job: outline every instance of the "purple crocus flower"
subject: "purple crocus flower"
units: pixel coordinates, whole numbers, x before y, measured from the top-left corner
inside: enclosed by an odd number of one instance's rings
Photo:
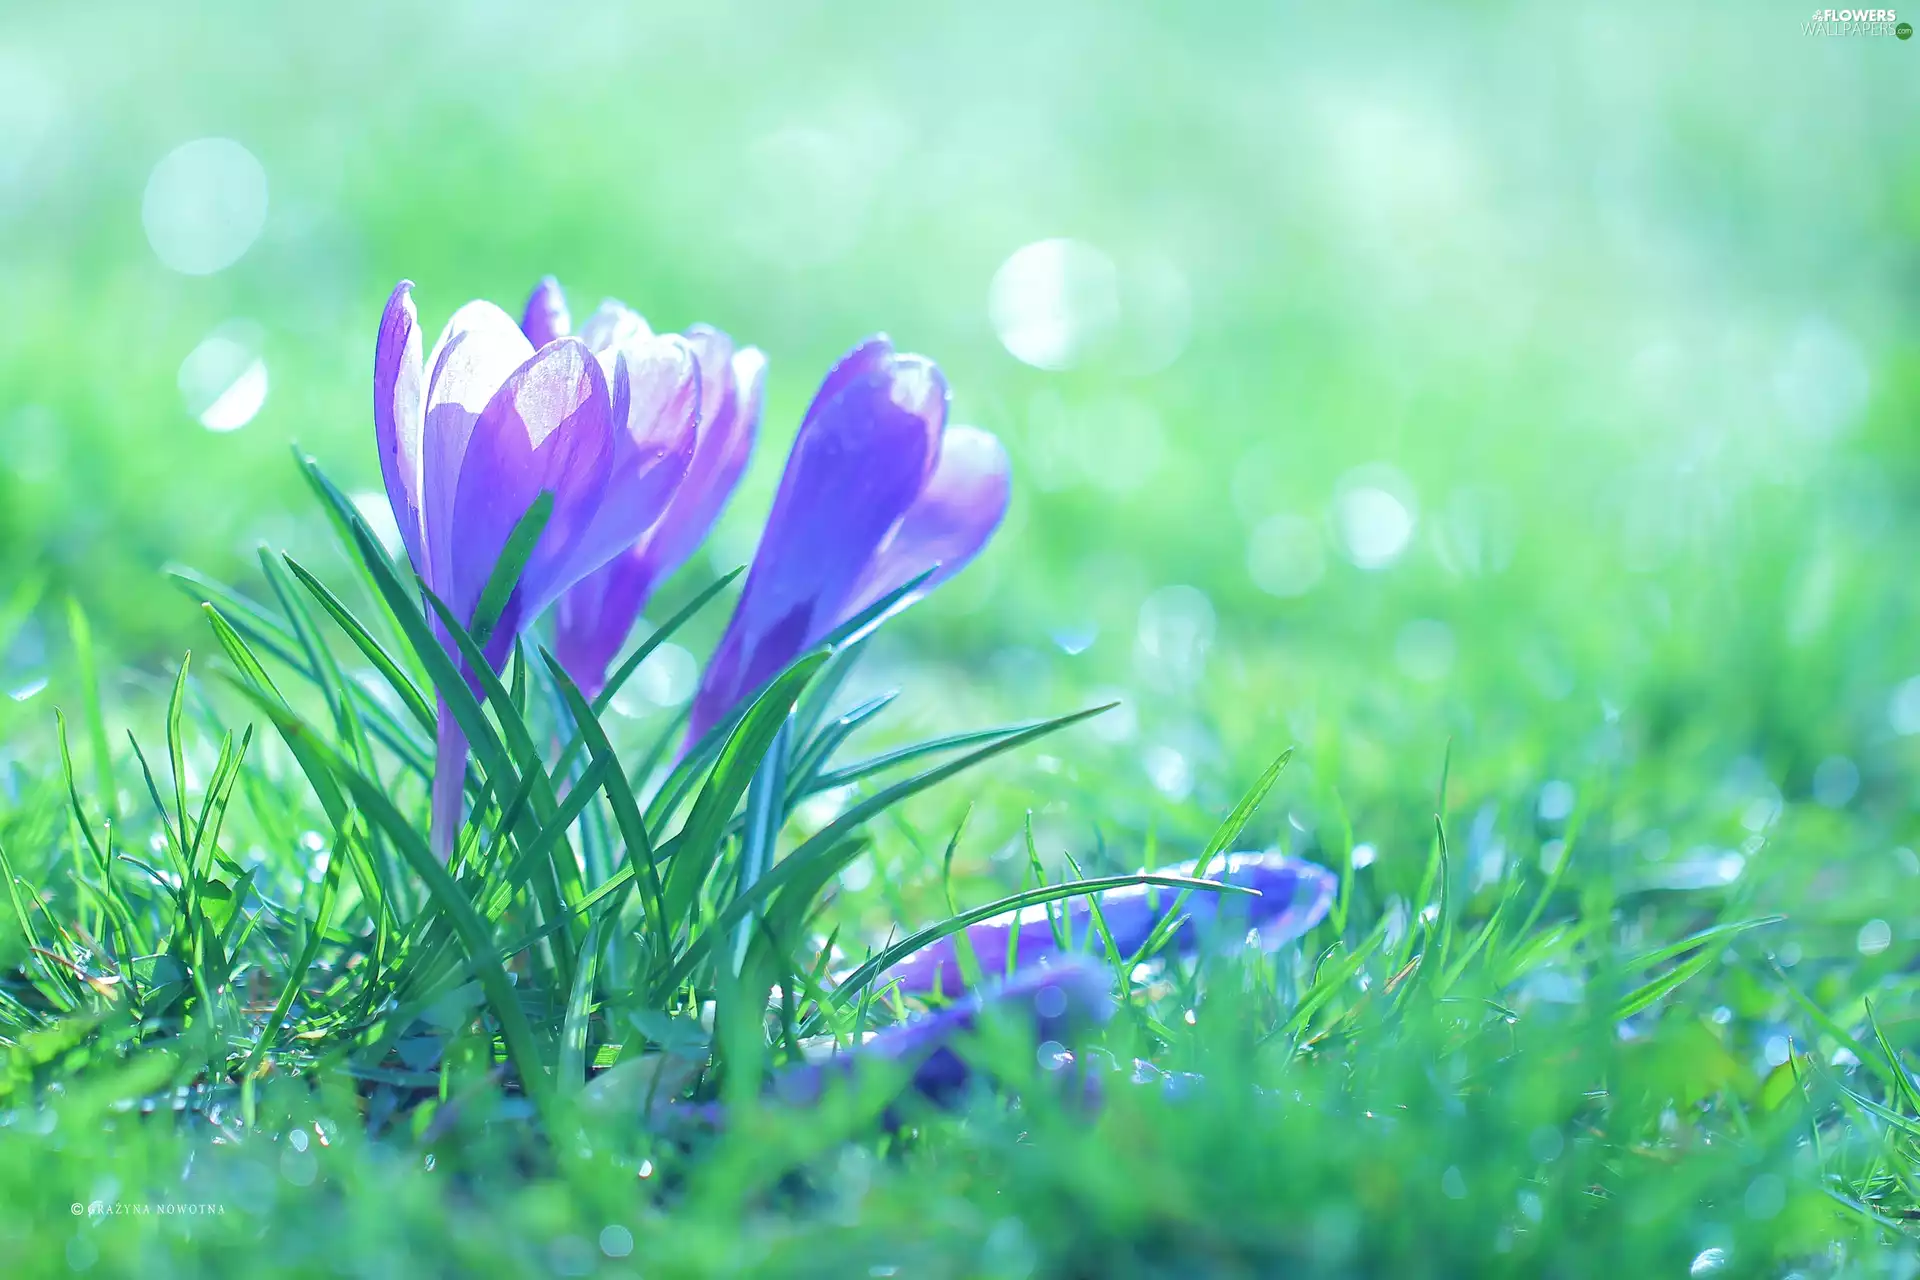
[[[540,331],[531,339],[507,313],[488,302],[472,302],[455,312],[425,363],[410,282],[402,281],[386,304],[376,347],[374,397],[377,444],[387,492],[412,567],[461,622],[468,622],[515,526],[543,491],[554,494],[551,517],[485,646],[485,658],[498,670],[519,631],[571,586],[632,543],[665,511],[689,465],[701,395],[700,366],[687,340],[608,323],[573,338]],[[442,700],[439,707],[432,835],[443,857],[451,851],[461,818],[467,742]],[[457,662],[458,653],[435,619],[435,630]]]
[[[1327,914],[1338,885],[1334,875],[1316,864],[1272,854],[1233,854],[1217,860],[1210,869],[1212,879],[1258,891],[1259,897],[1191,890],[1179,908],[1185,919],[1168,938],[1167,950],[1178,955],[1193,955],[1207,938],[1237,940],[1251,934],[1260,948],[1270,951],[1306,933]],[[980,922],[964,931],[981,974],[991,976],[1037,964],[1057,962],[1062,953],[1044,904]],[[1123,958],[1137,951],[1181,899],[1180,890],[1140,885],[1097,894],[1103,920]],[[880,984],[896,981],[904,994],[954,996],[964,989],[956,936],[950,936],[928,946],[883,973]],[[1087,898],[1073,899],[1064,914],[1069,951],[1087,951],[1103,946]],[[1171,874],[1194,875],[1195,862],[1164,869]]]
[[[687,741],[696,741],[745,699],[847,619],[936,566],[923,591],[958,572],[982,549],[1004,515],[1011,491],[1008,458],[995,436],[976,428],[947,425],[948,385],[936,364],[922,356],[897,353],[886,337],[875,337],[854,348],[829,371],[800,426],[739,603],[703,677],[692,707]]]
[[[933,1106],[950,1107],[962,1100],[975,1082],[986,1079],[957,1047],[979,1029],[983,1019],[998,1019],[1028,1028],[1037,1043],[1057,1049],[1054,1065],[1067,1066],[1074,1060],[1064,1047],[1088,1030],[1105,1023],[1112,1014],[1111,976],[1103,966],[1081,956],[1064,956],[1055,963],[1022,970],[1010,980],[939,1011],[875,1034],[862,1045],[825,1061],[786,1068],[773,1076],[770,1098],[793,1107],[815,1106],[831,1087],[876,1064],[889,1064],[909,1071],[901,1092]],[[713,1125],[725,1120],[720,1104],[696,1104],[668,1109],[669,1118]],[[897,1128],[902,1119],[898,1105],[890,1105],[882,1117],[883,1127]]]
[[[760,350],[737,348],[725,332],[698,324],[681,336],[698,366],[700,391],[695,441],[686,474],[657,521],[560,597],[556,610],[555,655],[589,698],[601,692],[608,668],[657,586],[675,571],[702,542],[733,491],[748,461],[758,427],[766,361]],[[528,300],[520,326],[535,346],[568,336],[573,330],[565,296],[556,280],[550,277],[541,281]],[[604,301],[580,329],[586,342],[645,340],[652,334],[644,318],[621,303]]]

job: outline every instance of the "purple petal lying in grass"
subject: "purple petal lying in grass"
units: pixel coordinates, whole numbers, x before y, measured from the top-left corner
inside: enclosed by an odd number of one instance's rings
[[[901,1094],[935,1106],[952,1107],[977,1083],[991,1083],[991,1078],[966,1056],[966,1042],[988,1018],[1024,1027],[1039,1045],[1060,1050],[1087,1031],[1105,1023],[1112,1014],[1111,977],[1104,966],[1083,957],[1068,956],[1053,965],[1024,970],[1004,983],[946,1008],[876,1034],[860,1046],[821,1063],[790,1067],[776,1074],[769,1089],[771,1099],[790,1106],[805,1107],[816,1105],[833,1085],[847,1081],[864,1068],[883,1063],[908,1070]],[[713,1126],[724,1119],[724,1110],[716,1103],[671,1108],[669,1117]],[[899,1126],[899,1106],[889,1105],[881,1122],[890,1129]],[[1071,1063],[1071,1056],[1062,1052],[1058,1062]]]
[[[697,428],[685,474],[659,518],[563,595],[556,610],[555,655],[588,697],[602,689],[608,669],[656,587],[682,565],[704,539],[732,493],[748,461],[759,423],[766,360],[756,348],[737,348],[725,333],[699,324],[681,335],[698,368]],[[570,314],[560,285],[549,276],[536,287],[525,308],[521,327],[536,344],[571,334]],[[606,302],[587,320],[580,334],[589,343],[644,339],[652,335],[644,318],[617,302]]]
[[[1005,513],[1011,488],[1007,456],[994,436],[974,428],[947,425],[948,387],[938,367],[922,356],[897,353],[887,339],[878,336],[853,349],[829,372],[802,421],[737,608],[704,674],[692,709],[687,741],[695,741],[768,680],[852,616],[938,565],[922,589],[930,589],[965,566],[985,545]]]
[[[1144,945],[1164,918],[1177,908],[1185,919],[1171,934],[1162,954],[1193,955],[1208,938],[1237,941],[1252,934],[1257,946],[1270,951],[1304,934],[1326,915],[1338,885],[1335,876],[1315,864],[1272,854],[1234,854],[1215,860],[1207,878],[1256,890],[1260,896],[1193,891],[1181,902],[1181,891],[1142,885],[1097,894],[1103,920],[1123,958]],[[971,925],[964,933],[982,975],[994,976],[1058,958],[1062,951],[1044,905]],[[957,936],[949,936],[927,947],[883,973],[880,983],[897,982],[903,994],[955,996],[964,989]],[[1069,951],[1099,951],[1104,945],[1085,897],[1067,903],[1064,922]],[[1164,869],[1172,874],[1194,875],[1196,863]]]
[[[388,496],[413,570],[456,617],[468,622],[514,529],[542,492],[553,493],[552,514],[485,647],[485,657],[498,670],[518,632],[566,590],[629,545],[660,518],[689,467],[701,394],[700,365],[688,340],[609,324],[575,338],[549,332],[565,313],[547,313],[538,346],[506,312],[488,302],[471,302],[454,313],[426,361],[409,281],[400,283],[386,305],[376,346],[374,410],[378,451]],[[467,743],[443,701],[440,706],[433,808],[433,840],[443,856],[451,850],[461,817]]]

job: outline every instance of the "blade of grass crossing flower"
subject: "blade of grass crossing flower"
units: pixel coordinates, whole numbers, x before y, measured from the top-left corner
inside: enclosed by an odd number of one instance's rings
[[[1294,748],[1288,747],[1275,758],[1212,834],[1194,864],[1193,878],[1204,880],[1215,858],[1231,851],[1291,760]],[[1183,921],[1186,898],[1183,892],[1170,907],[1134,955],[1128,958],[1127,971],[1155,956]]]
[[[876,773],[949,751],[968,748],[1019,732],[1031,727],[1030,723],[951,734],[906,746],[853,762],[841,768],[822,773],[807,787],[803,795],[811,794],[860,781]]]
[[[516,894],[525,893],[533,900],[532,878],[586,808],[608,774],[618,772],[605,758],[592,761],[560,804],[554,818],[532,839],[515,843],[502,834],[524,799],[524,789],[515,799],[494,837],[494,847],[483,867],[457,880],[463,889],[476,888],[475,909],[489,925],[498,924]],[[444,953],[452,940],[438,911],[430,905],[419,918],[408,950],[421,958],[402,987],[403,994],[418,991],[422,982],[434,980],[443,970]],[[506,957],[544,941],[549,932],[542,931],[524,945],[502,953]],[[553,925],[553,933],[573,916],[567,915]],[[513,844],[512,860],[505,859],[505,846]]]
[[[591,702],[596,712],[604,711],[627,681],[652,654],[745,570],[738,567],[722,575],[699,593],[658,628],[614,671],[601,691]]]
[[[476,604],[473,617],[464,621],[477,646],[484,647],[490,638],[538,543],[552,514],[555,496],[551,490],[542,490],[516,524],[500,554]]]
[[[431,630],[419,601],[427,596],[425,586],[417,578],[411,591],[402,583],[390,561],[348,502],[308,458],[306,470],[311,483],[328,503],[399,631],[460,727],[496,796],[511,792],[517,779],[504,745],[463,676]],[[441,604],[439,612],[454,637],[472,645],[463,628],[452,623]]]
[[[625,848],[627,872],[641,885],[643,911],[662,940],[670,940],[670,926],[654,843],[627,778],[596,714],[556,658],[544,648],[540,654],[570,712],[580,739],[584,741],[595,765],[604,769],[604,788]]]
[[[747,893],[773,863],[774,845],[785,816],[786,771],[789,740],[794,730],[791,712],[776,729],[748,785],[735,895]],[[739,924],[732,961],[736,971],[742,970],[754,931],[754,918],[750,915]]]
[[[817,776],[848,737],[890,705],[897,697],[897,693],[889,692],[873,698],[839,717],[816,733],[797,753],[790,771],[790,779],[785,803],[789,811],[802,798],[819,790],[813,784]]]
[[[616,669],[590,704],[595,715],[604,712],[621,689],[646,660],[675,634],[744,570],[737,568],[723,575],[699,593],[658,628]],[[577,729],[559,755],[552,775],[557,779],[565,777],[571,770],[579,753],[586,745]],[[666,741],[664,737],[659,752],[664,753]]]
[[[665,887],[666,916],[670,927],[678,930],[682,922],[690,923],[694,899],[718,859],[726,826],[789,715],[798,697],[826,659],[826,652],[817,650],[802,656],[764,689],[742,716],[724,744],[681,830],[679,850],[668,869]]]
[[[813,735],[830,710],[832,703],[864,652],[866,641],[862,640],[841,646],[835,650],[814,683],[796,705],[793,719],[792,740],[796,745],[806,743]]]
[[[500,725],[511,761],[502,776],[507,788],[495,788],[501,802],[522,777],[528,780],[530,822],[542,825],[551,822],[558,804],[532,736],[513,699],[492,669],[474,638],[458,625],[443,602],[423,588],[423,596],[455,642],[465,663],[475,676]],[[583,895],[579,869],[570,844],[562,843],[541,869],[546,873],[532,881],[540,893],[542,909],[549,919],[565,919]],[[561,961],[569,971],[579,939],[569,930],[558,935],[562,950]]]
[[[1013,894],[959,914],[921,930],[882,950],[851,973],[835,990],[834,999],[841,1007],[882,972],[930,945],[983,921],[1038,905],[1046,905],[1081,896],[1138,886],[1156,886],[1188,892],[1218,893],[1256,897],[1256,892],[1241,886],[1171,874],[1138,872],[1121,875],[1058,882]]]
[[[748,707],[755,705],[767,686],[762,686],[740,702],[733,712],[714,725],[687,750],[648,808],[648,823],[658,830],[677,808],[707,763],[714,758]],[[914,603],[909,597],[936,571],[930,568],[831,632],[816,648],[830,655],[838,646],[854,644],[894,613]]]

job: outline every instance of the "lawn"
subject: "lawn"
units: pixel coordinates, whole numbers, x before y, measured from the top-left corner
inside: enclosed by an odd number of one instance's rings
[[[1920,483],[1920,48],[1889,34],[1814,34],[1790,6],[911,6],[100,3],[0,10],[0,575],[0,1256],[9,1275],[1527,1276],[1920,1274],[1920,916]],[[761,439],[719,524],[650,600],[606,696],[577,690],[546,617],[483,679],[490,603],[435,616],[383,489],[372,401],[383,304],[408,278],[426,345],[470,298],[518,308],[552,273],[582,320],[603,295],[631,302],[663,333],[711,323],[767,355]],[[835,359],[874,332],[939,362],[961,423],[1005,444],[1012,501],[978,559],[876,627],[798,646],[775,682],[682,754],[688,707],[743,593],[795,433]],[[997,903],[1075,924],[1103,994],[1071,1030],[995,1003],[952,1047],[966,1080],[932,1100],[904,1084],[918,1064],[864,1046],[951,1015],[874,974]],[[1333,878],[1331,908],[1277,946],[1171,929],[1181,914],[1263,906],[1165,879],[1243,851],[1306,861]],[[429,811],[440,704],[471,741],[467,834],[449,865]],[[1147,872],[1166,925],[1142,948],[1122,945],[1121,899],[1073,888]],[[502,589],[571,525],[561,516],[508,548]]]

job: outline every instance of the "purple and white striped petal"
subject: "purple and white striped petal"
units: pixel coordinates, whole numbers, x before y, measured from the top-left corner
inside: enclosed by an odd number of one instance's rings
[[[427,563],[422,575],[434,591],[446,599],[454,589],[456,487],[460,483],[464,460],[478,418],[509,378],[534,355],[534,349],[512,318],[492,303],[477,301],[461,307],[448,322],[429,359],[423,425],[421,508],[422,546]]]
[[[599,694],[608,670],[657,585],[671,575],[703,540],[734,489],[750,455],[760,413],[765,359],[755,348],[735,352],[726,334],[698,325],[686,335],[700,369],[701,403],[697,442],[685,476],[657,524],[630,547],[570,589],[558,602],[555,654],[588,697]]]
[[[1011,497],[1011,469],[1007,454],[996,437],[978,428],[956,424],[945,429],[935,467],[924,489],[874,557],[846,613],[854,615],[937,565],[937,570],[915,593],[924,594],[963,569],[985,546],[1004,517]]]
[[[645,340],[653,335],[650,327],[639,313],[615,300],[609,299],[603,301],[588,317],[581,327],[578,335],[596,354],[605,355],[613,351]]]
[[[564,294],[556,278],[550,275],[543,278],[531,293],[524,309],[521,324],[522,331],[536,349],[554,340],[571,335],[571,319]]]
[[[1250,938],[1263,950],[1271,951],[1308,932],[1327,914],[1338,886],[1334,874],[1315,864],[1274,854],[1237,854],[1218,859],[1208,873],[1210,879],[1258,891],[1260,896],[1191,891],[1181,904],[1181,890],[1136,885],[1098,894],[1102,916],[1119,952],[1129,956],[1140,948],[1177,904],[1184,921],[1170,934],[1164,954],[1191,956],[1211,940],[1229,944]],[[982,975],[990,977],[1059,961],[1063,955],[1102,947],[1087,899],[1076,898],[1066,908],[1067,949],[1063,953],[1043,905],[969,926],[964,935]],[[945,937],[882,974],[881,984],[897,981],[903,994],[957,996],[964,988],[956,937]],[[1188,863],[1164,869],[1171,874],[1192,875],[1198,864]]]
[[[658,523],[685,477],[694,452],[701,395],[701,371],[687,342],[676,334],[649,338],[614,352],[611,387],[612,448],[605,494],[592,521],[581,535],[562,571],[547,586],[553,594],[529,603],[535,612],[628,548]]]
[[[506,378],[475,423],[459,476],[452,523],[459,534],[443,599],[464,623],[470,615],[514,529],[543,491],[554,493],[552,514],[490,643],[507,643],[531,614],[528,604],[552,598],[552,585],[593,520],[601,500],[614,447],[607,387],[598,362],[580,340],[563,338],[545,346]]]
[[[924,357],[896,354],[882,338],[858,346],[829,374],[799,430],[739,604],[705,672],[690,717],[688,742],[695,741],[733,708],[839,623],[875,552],[922,491],[935,460],[947,410],[947,386],[938,368]]]
[[[423,551],[421,506],[425,376],[417,312],[411,298],[412,282],[403,280],[396,286],[385,307],[376,344],[374,379],[374,414],[377,450],[387,495],[410,560],[416,572],[425,575],[427,566]]]

